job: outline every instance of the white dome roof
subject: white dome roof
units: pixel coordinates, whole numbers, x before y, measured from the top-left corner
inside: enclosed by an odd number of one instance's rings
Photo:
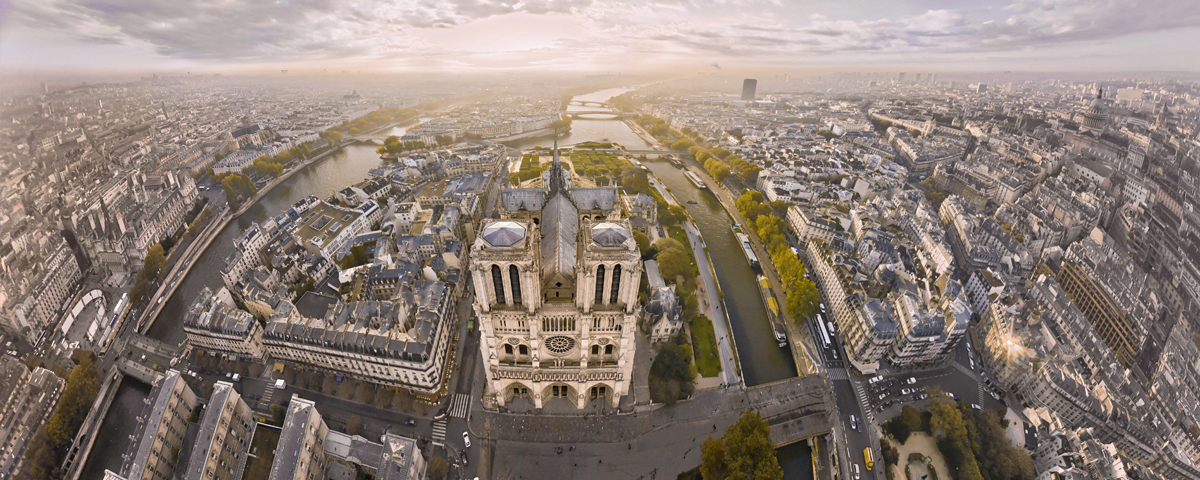
[[[502,221],[491,223],[482,230],[481,237],[490,245],[496,247],[508,247],[517,243],[526,237],[527,230],[522,224],[510,221]]]
[[[629,234],[626,228],[620,224],[608,222],[604,222],[594,225],[591,229],[592,240],[599,245],[607,247],[616,247],[622,245],[629,238]]]

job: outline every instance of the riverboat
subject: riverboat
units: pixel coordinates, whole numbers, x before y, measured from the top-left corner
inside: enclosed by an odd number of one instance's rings
[[[751,246],[749,237],[738,230],[735,234],[740,244],[744,254],[752,268],[758,269],[760,266],[759,261]]]
[[[683,173],[697,188],[702,189],[707,189],[707,186],[700,177],[693,172],[688,171]]]
[[[787,342],[785,328],[782,324],[778,302],[772,291],[769,280],[763,274],[757,277],[760,292],[768,311],[768,319],[771,325],[776,340],[779,347],[787,347]]]

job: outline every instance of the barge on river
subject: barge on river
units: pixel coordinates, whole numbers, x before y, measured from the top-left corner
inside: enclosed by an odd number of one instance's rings
[[[698,175],[691,171],[687,171],[683,173],[688,179],[692,183],[699,189],[707,189],[708,187]]]
[[[736,223],[732,224],[732,229],[750,266],[754,269],[759,269],[760,267],[759,261],[751,245],[749,237],[740,231],[740,229]]]
[[[763,275],[757,275],[759,289],[768,311],[768,319],[771,324],[775,338],[779,347],[787,347],[787,341],[785,327],[782,323],[778,302],[772,291],[769,279]]]

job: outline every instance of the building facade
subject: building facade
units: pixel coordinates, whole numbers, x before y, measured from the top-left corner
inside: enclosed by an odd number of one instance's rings
[[[522,396],[538,409],[551,400],[564,399],[581,410],[593,399],[616,408],[621,397],[629,393],[636,342],[638,286],[643,263],[628,220],[622,218],[614,188],[571,189],[568,172],[559,164],[557,146],[546,189],[509,189],[502,192],[502,220],[485,222],[469,254],[476,295],[475,310],[480,322],[482,358],[487,362],[485,405],[503,406]]]

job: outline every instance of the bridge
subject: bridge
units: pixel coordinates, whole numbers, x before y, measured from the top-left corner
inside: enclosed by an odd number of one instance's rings
[[[573,100],[569,102],[570,107],[571,106],[598,107],[611,108],[611,105],[606,102],[585,101]]]
[[[625,118],[635,116],[632,113],[609,110],[588,110],[586,111],[568,111],[564,114],[574,119],[581,119],[586,120],[589,118],[580,118],[581,115],[604,115],[612,117],[603,119],[606,120],[617,118]]]

